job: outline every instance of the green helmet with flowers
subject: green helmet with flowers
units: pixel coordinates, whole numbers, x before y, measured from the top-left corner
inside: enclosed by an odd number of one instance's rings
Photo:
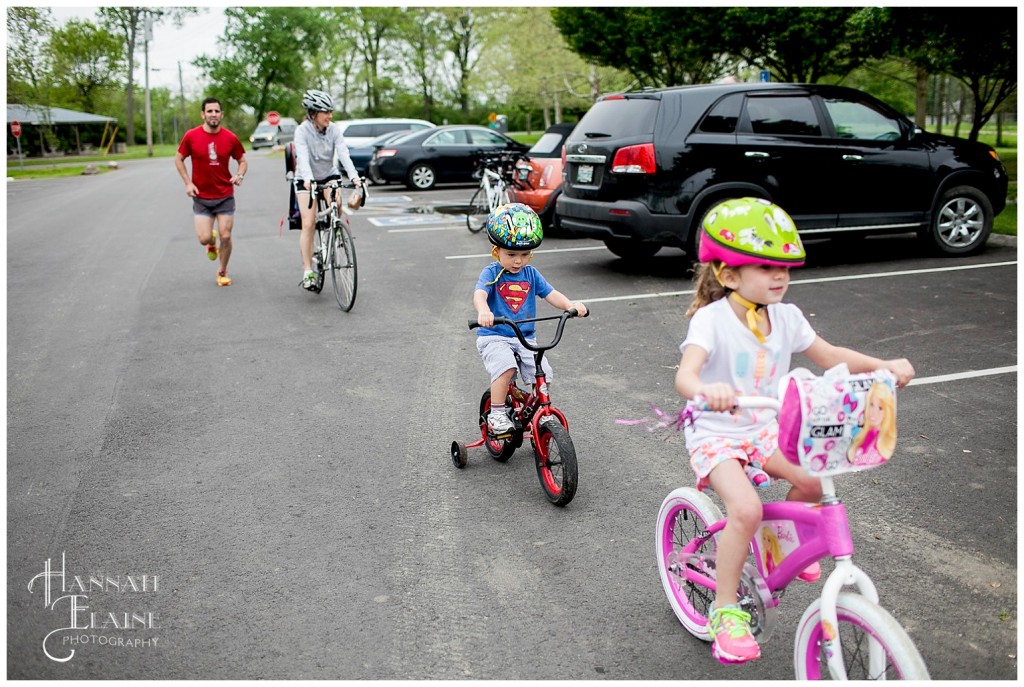
[[[532,250],[540,245],[543,239],[542,221],[533,209],[523,203],[509,203],[496,208],[488,215],[487,226],[487,234],[491,243],[497,247],[512,250]]]
[[[698,258],[700,262],[720,261],[726,265],[736,267],[748,264],[761,264],[797,267],[804,265],[806,254],[792,218],[780,207],[764,199],[749,197],[727,200],[713,207],[704,218]]]

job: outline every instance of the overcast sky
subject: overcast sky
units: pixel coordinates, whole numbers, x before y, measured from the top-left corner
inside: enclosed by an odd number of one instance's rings
[[[154,27],[153,40],[149,45],[150,88],[166,87],[176,95],[179,91],[178,64],[181,61],[182,79],[186,96],[190,98],[199,95],[199,71],[189,63],[202,54],[217,55],[217,40],[223,33],[225,22],[222,7],[206,7],[198,16],[187,18],[179,30],[168,19]],[[73,18],[97,21],[98,7],[65,7],[49,5],[56,23],[61,24]],[[136,59],[138,66],[135,73],[135,82],[138,88],[144,85],[144,57],[143,46],[141,42],[137,49]]]

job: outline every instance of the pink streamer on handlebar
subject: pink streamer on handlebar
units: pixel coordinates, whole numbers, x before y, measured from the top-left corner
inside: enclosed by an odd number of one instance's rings
[[[674,414],[666,413],[653,404],[648,404],[656,417],[652,418],[643,418],[634,420],[622,419],[616,419],[616,424],[629,426],[646,425],[647,431],[652,432],[666,429],[678,432],[682,430],[687,426],[692,426],[700,411],[694,404],[688,404]]]

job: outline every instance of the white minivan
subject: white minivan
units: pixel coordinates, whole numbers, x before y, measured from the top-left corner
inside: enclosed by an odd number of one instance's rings
[[[336,125],[341,129],[347,147],[352,148],[364,146],[383,134],[402,130],[417,131],[437,126],[429,121],[418,119],[384,118],[369,118],[337,121]]]

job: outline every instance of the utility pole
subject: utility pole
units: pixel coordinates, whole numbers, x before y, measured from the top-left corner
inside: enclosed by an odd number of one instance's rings
[[[144,16],[144,60],[145,82],[145,107],[146,129],[147,156],[153,157],[153,148],[151,114],[151,105],[149,83],[149,65],[148,50],[149,44],[152,40],[152,29],[153,25],[152,16],[147,9]]]
[[[179,59],[178,64],[179,85],[180,93],[181,123],[181,127],[183,132],[188,130],[187,123],[186,109],[183,85],[181,61]]]

